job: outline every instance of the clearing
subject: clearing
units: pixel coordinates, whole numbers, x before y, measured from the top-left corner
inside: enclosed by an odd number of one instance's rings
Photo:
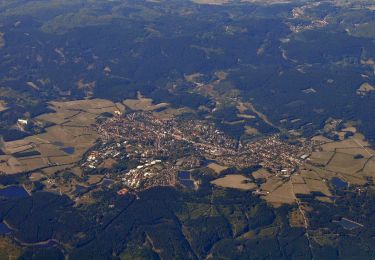
[[[217,179],[210,182],[215,185],[226,188],[232,188],[244,190],[248,190],[256,188],[256,184],[252,183],[251,180],[242,175],[226,175],[225,177]]]

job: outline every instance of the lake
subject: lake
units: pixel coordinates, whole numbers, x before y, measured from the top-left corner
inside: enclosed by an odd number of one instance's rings
[[[60,149],[63,150],[65,153],[70,154],[74,154],[75,150],[75,148],[73,147],[65,147]]]
[[[180,183],[187,188],[192,189],[196,188],[195,187],[194,180],[189,179],[191,178],[190,172],[186,171],[182,171],[178,173],[178,178]]]
[[[21,198],[28,197],[29,195],[25,189],[21,186],[10,186],[3,189],[0,189],[0,196],[8,198]]]
[[[343,189],[348,187],[348,183],[336,177],[335,177],[331,179],[331,183],[335,188],[339,189]]]

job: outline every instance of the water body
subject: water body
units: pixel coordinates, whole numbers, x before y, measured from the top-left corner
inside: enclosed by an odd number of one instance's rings
[[[75,148],[73,147],[63,147],[65,148],[61,148],[61,150],[68,154],[74,154],[75,150]]]
[[[0,235],[5,235],[10,234],[12,230],[7,227],[3,222],[0,222]]]
[[[339,223],[342,227],[348,230],[352,230],[356,228],[362,227],[364,226],[360,224],[345,218],[342,218],[340,222]]]
[[[189,189],[194,189],[195,187],[194,181],[190,179],[191,177],[190,173],[187,171],[182,171],[178,173],[178,178],[180,183],[185,187]]]
[[[64,146],[64,143],[62,142],[56,141],[58,142],[54,142],[53,144],[60,147]]]
[[[348,187],[348,183],[336,177],[335,177],[331,179],[331,183],[335,188],[339,189],[343,189]]]
[[[3,189],[0,189],[0,197],[13,198],[21,198],[28,197],[29,195],[25,189],[23,187],[19,186],[10,186]]]

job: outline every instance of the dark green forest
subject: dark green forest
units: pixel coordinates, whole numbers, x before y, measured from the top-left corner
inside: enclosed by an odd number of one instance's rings
[[[375,145],[375,91],[357,93],[363,82],[375,86],[375,15],[372,1],[330,1],[297,0],[271,4],[267,1],[226,1],[220,5],[199,4],[185,0],[138,1],[62,0],[0,0],[0,138],[7,142],[45,131],[45,127],[31,124],[24,130],[16,126],[18,118],[32,118],[51,111],[47,102],[99,98],[117,101],[137,97],[138,92],[157,103],[166,102],[175,108],[186,107],[192,109],[193,118],[211,118],[220,130],[237,139],[246,138],[243,127],[250,126],[259,130],[262,136],[280,131],[297,130],[304,137],[314,136],[322,129],[329,118],[351,121],[371,144]],[[206,168],[194,171],[192,176],[201,183],[197,191],[179,187],[156,187],[141,192],[118,196],[119,186],[103,187],[91,192],[93,202],[79,204],[67,196],[43,191],[41,182],[28,183],[28,173],[13,175],[0,175],[0,186],[28,184],[33,187],[30,196],[15,198],[0,196],[0,224],[6,223],[13,228],[10,235],[0,235],[1,239],[10,236],[14,245],[23,249],[21,259],[128,259],[375,259],[375,193],[370,187],[359,193],[355,186],[343,190],[332,187],[334,203],[326,203],[309,196],[299,199],[310,206],[307,214],[309,229],[290,225],[289,213],[298,209],[297,205],[285,205],[276,209],[249,191],[218,188],[209,183],[215,175]],[[249,102],[271,121],[271,125],[252,112],[253,119],[238,120],[236,102]],[[187,76],[199,72],[203,83],[217,86],[217,99],[198,91],[195,82],[187,80]],[[340,223],[344,217],[364,225],[357,228],[345,229]],[[226,78],[216,85],[219,71],[228,73]],[[136,167],[128,164],[117,164],[118,171]],[[17,157],[30,156],[36,152],[16,153]],[[253,169],[246,171],[250,178]],[[295,14],[300,7],[302,15]]]

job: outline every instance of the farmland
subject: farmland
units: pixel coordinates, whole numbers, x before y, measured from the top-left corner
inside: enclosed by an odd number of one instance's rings
[[[71,168],[80,161],[83,155],[95,142],[98,136],[93,127],[98,117],[104,113],[114,113],[117,109],[114,103],[105,100],[96,99],[92,100],[84,100],[65,102],[51,102],[50,106],[55,112],[42,115],[32,119],[41,124],[50,124],[43,133],[26,137],[26,138],[14,141],[5,142],[4,146],[5,154],[1,156],[0,171],[9,174],[15,174],[25,172],[41,171],[48,175],[56,171]]]
[[[374,163],[375,157],[374,159],[375,152],[371,147],[364,139],[363,135],[356,133],[351,137],[340,141],[330,141],[326,140],[321,146],[320,151],[314,152],[310,158],[309,164],[311,164],[325,172],[324,177],[331,176],[338,176],[351,184],[355,184],[362,185],[368,182],[368,177],[372,178],[375,172]]]
[[[375,29],[373,0],[189,0],[103,1],[81,0],[2,0],[0,8],[0,259],[308,259],[373,259],[375,254],[374,238],[375,202],[374,186],[375,168]]]
[[[241,175],[226,175],[225,177],[217,179],[211,182],[213,184],[221,187],[228,188],[233,188],[237,189],[246,190],[254,189],[256,186],[255,184],[251,183],[251,180],[250,180],[245,177]]]

